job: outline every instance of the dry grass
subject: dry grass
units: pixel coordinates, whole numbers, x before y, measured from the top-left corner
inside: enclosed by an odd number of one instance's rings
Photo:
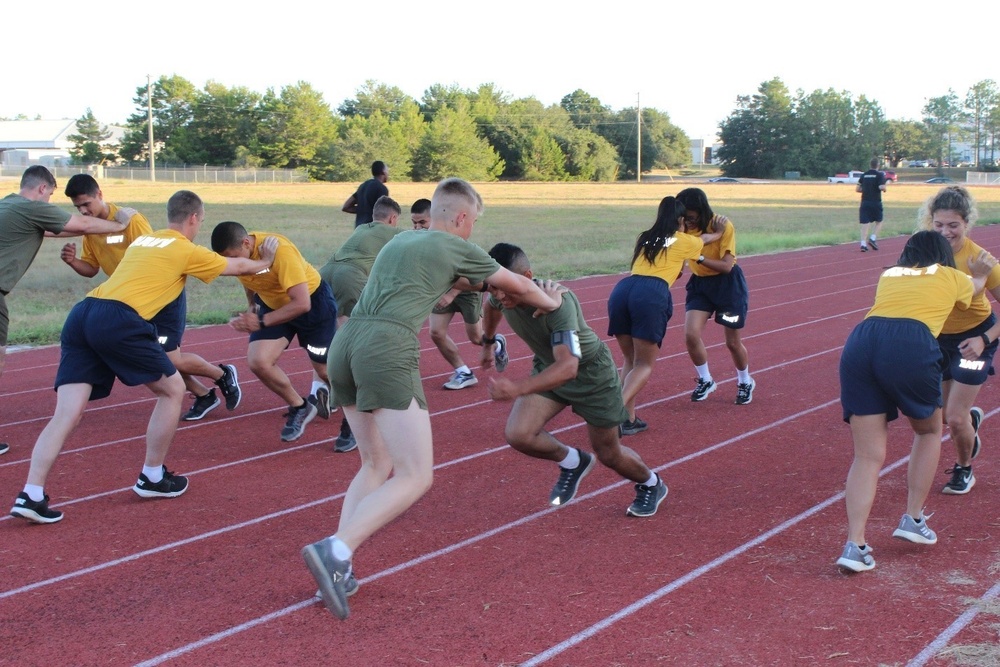
[[[526,248],[538,275],[565,278],[627,270],[635,236],[653,221],[659,199],[694,184],[705,189],[715,210],[730,217],[736,224],[741,255],[774,252],[792,248],[850,242],[856,240],[858,196],[853,187],[818,183],[708,184],[658,177],[638,183],[590,184],[487,183],[477,186],[487,205],[472,240],[487,248],[499,240],[511,241]],[[174,191],[191,186],[206,202],[206,224],[197,242],[207,245],[212,226],[222,220],[238,220],[250,229],[279,232],[292,238],[310,262],[320,266],[351,233],[353,217],[339,211],[342,203],[354,190],[357,184],[331,183],[219,185],[206,184],[144,183],[111,180],[101,183],[107,199],[143,210],[155,228],[165,227],[165,202]],[[58,259],[63,240],[47,240],[30,270],[8,298],[11,315],[11,344],[53,342],[68,311],[101,278],[82,279]],[[219,322],[246,303],[236,279],[222,278],[211,287],[189,280],[189,323]],[[892,185],[885,199],[886,215],[882,236],[912,232],[918,207],[939,185]],[[391,194],[403,206],[405,225],[410,202],[432,195],[433,183],[389,183]],[[979,187],[972,189],[980,204],[982,224],[1000,223],[1000,188]],[[55,202],[70,208],[65,198],[55,197]],[[16,182],[7,181],[8,190],[16,189]]]

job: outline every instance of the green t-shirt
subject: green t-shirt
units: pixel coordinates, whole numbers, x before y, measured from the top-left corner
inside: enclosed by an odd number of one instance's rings
[[[398,322],[417,332],[439,299],[460,278],[464,277],[474,284],[480,283],[501,268],[482,248],[453,234],[429,230],[407,230],[397,235],[379,252],[370,272],[369,279],[352,313],[352,318],[368,316],[383,318]]]
[[[504,317],[515,333],[529,346],[535,357],[535,365],[544,369],[555,362],[551,340],[551,333],[562,331],[574,331],[578,334],[582,358],[580,362],[581,368],[598,357],[604,346],[600,339],[585,321],[578,298],[570,291],[562,293],[562,305],[554,311],[537,318],[533,317],[536,308],[523,305],[510,309],[505,309],[494,297],[490,296],[490,304],[503,312]]]
[[[30,200],[16,193],[9,195],[0,201],[0,292],[9,293],[31,265],[41,246],[45,232],[61,233],[72,214],[52,204]]]
[[[346,262],[361,268],[366,274],[370,273],[374,261],[381,249],[394,237],[405,230],[379,222],[372,222],[357,226],[352,234],[336,252],[329,262]]]

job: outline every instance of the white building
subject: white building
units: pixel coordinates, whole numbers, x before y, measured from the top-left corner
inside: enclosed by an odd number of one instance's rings
[[[40,164],[50,167],[67,165],[71,160],[70,150],[75,144],[67,138],[79,132],[76,119],[62,119],[60,120],[20,120],[0,121],[0,166],[21,168],[36,164]],[[119,144],[126,129],[119,126],[106,126],[113,135],[107,140],[106,145],[113,146]]]

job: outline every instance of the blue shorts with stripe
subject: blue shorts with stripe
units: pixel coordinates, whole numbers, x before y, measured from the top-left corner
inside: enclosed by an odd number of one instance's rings
[[[173,301],[162,309],[149,320],[156,328],[156,334],[160,343],[167,352],[178,349],[181,345],[182,339],[186,326],[186,290],[182,290],[181,294]]]
[[[267,327],[251,333],[249,341],[285,339],[289,345],[292,339],[297,336],[300,346],[305,349],[310,359],[318,363],[326,363],[329,347],[336,331],[337,307],[329,284],[321,280],[319,287],[310,296],[311,306],[309,311],[287,322]],[[266,306],[256,294],[254,300],[259,313],[263,315],[274,310]]]
[[[729,273],[703,277],[692,275],[686,286],[686,311],[701,311],[715,314],[715,321],[722,326],[733,329],[740,329],[744,327],[748,311],[749,299],[748,287],[742,270],[738,265],[734,265]]]
[[[958,346],[965,340],[971,338],[977,338],[991,328],[996,322],[996,315],[992,313],[985,321],[968,331],[956,334],[940,334],[937,340],[944,358],[943,377],[944,381],[954,380],[962,385],[979,386],[985,383],[988,377],[994,373],[992,362],[998,346],[998,341],[994,340],[984,348],[983,352],[978,359],[968,360],[963,357]]]
[[[869,201],[862,201],[859,210],[859,223],[863,225],[868,224],[873,222],[877,223],[883,221],[883,205],[881,202]]]
[[[909,418],[924,419],[931,416],[942,404],[941,376],[943,358],[938,344],[925,324],[916,320],[875,317],[869,317],[856,326],[845,343],[839,366],[843,419],[848,422],[853,414],[861,416],[885,414],[889,422],[896,419],[900,411]]]
[[[669,285],[662,279],[654,276],[630,275],[618,282],[610,295],[607,308],[609,317],[608,335],[626,335],[643,340],[654,342],[659,347],[662,343],[669,320],[673,312],[672,298]]]
[[[155,327],[129,306],[118,301],[89,297],[75,305],[68,316],[61,333],[61,356],[55,382],[56,389],[63,385],[83,383],[92,385],[90,400],[96,400],[109,396],[116,377],[128,386],[146,384],[174,374],[176,370],[157,339]]]

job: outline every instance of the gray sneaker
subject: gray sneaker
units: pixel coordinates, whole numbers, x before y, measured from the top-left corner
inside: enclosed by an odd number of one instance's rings
[[[281,441],[290,442],[296,440],[304,433],[305,427],[317,414],[317,407],[307,400],[299,407],[290,408],[287,414],[287,418],[286,423],[281,432]]]
[[[668,494],[668,490],[667,486],[659,476],[657,476],[657,484],[651,487],[640,484],[635,484],[636,495],[635,499],[631,506],[626,510],[626,515],[637,517],[648,517],[655,514],[660,504],[664,501]]]
[[[898,528],[893,533],[893,537],[907,540],[914,543],[932,545],[937,542],[937,535],[927,525],[926,518],[921,511],[920,517],[916,519],[907,514],[902,515]]]
[[[319,587],[320,596],[327,609],[341,620],[346,620],[349,615],[349,608],[347,600],[347,583],[351,575],[351,565],[349,561],[343,561],[333,557],[329,538],[319,542],[308,545],[302,549],[302,555],[306,564]]]
[[[876,563],[872,555],[872,550],[870,546],[859,547],[855,542],[848,541],[845,546],[842,555],[835,563],[840,567],[855,572],[859,572],[871,570],[875,567]]]
[[[353,572],[353,571],[348,575],[345,587],[345,593],[347,597],[352,597],[359,589],[360,585]],[[317,590],[313,597],[322,600],[322,594],[320,590]]]
[[[501,334],[497,333],[494,337],[496,341],[494,352],[494,364],[496,371],[502,373],[506,368],[509,362],[509,358],[505,336]]]
[[[564,505],[572,500],[576,495],[580,481],[588,474],[595,461],[595,457],[585,452],[578,450],[580,458],[578,466],[572,469],[560,467],[560,475],[550,494],[550,504],[556,506]]]
[[[340,432],[335,442],[334,448],[334,452],[340,453],[344,453],[352,451],[357,448],[357,441],[345,417],[342,421]]]
[[[478,380],[472,372],[461,372],[456,370],[451,378],[443,386],[445,389],[456,390],[462,389],[466,387],[477,385]]]

